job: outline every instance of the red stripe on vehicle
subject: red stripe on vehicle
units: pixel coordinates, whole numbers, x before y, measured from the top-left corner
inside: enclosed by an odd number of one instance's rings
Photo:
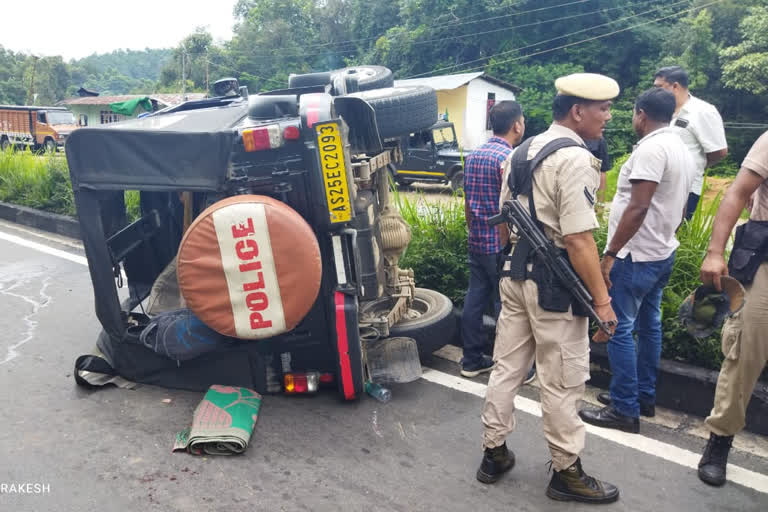
[[[307,124],[309,128],[310,128],[319,121],[320,109],[316,107],[309,107],[307,110]]]
[[[346,318],[344,309],[345,297],[343,293],[336,291],[335,298],[337,346],[340,366],[342,387],[345,398],[349,400],[355,398],[354,384],[352,375],[351,364],[349,356],[349,346],[347,334]]]

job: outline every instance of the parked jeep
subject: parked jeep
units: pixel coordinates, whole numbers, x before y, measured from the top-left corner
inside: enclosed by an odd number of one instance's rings
[[[334,385],[346,400],[359,396],[367,380],[387,377],[396,381],[406,367],[421,372],[417,353],[428,354],[450,341],[455,329],[451,301],[439,292],[416,288],[413,271],[398,265],[410,238],[410,229],[390,201],[388,173],[403,160],[402,136],[432,127],[437,117],[436,93],[429,87],[391,87],[391,71],[371,66],[292,77],[287,89],[249,96],[234,78],[217,82],[217,97],[184,103],[139,119],[74,131],[67,141],[67,155],[86,255],[94,290],[96,314],[103,328],[95,352],[77,358],[75,378],[82,385],[102,384],[119,378],[169,387],[202,390],[213,384],[249,387],[259,392],[308,393],[323,385]],[[139,191],[141,216],[133,221],[127,215],[124,197],[127,190]],[[392,358],[393,351],[416,356],[409,360]]]
[[[427,129],[400,137],[403,150],[403,162],[397,166],[397,170],[393,177],[398,184],[407,184],[415,182],[431,182],[449,184],[455,192],[463,188],[464,178],[463,163],[468,153],[461,150],[458,143],[453,123],[445,121],[439,121]]]

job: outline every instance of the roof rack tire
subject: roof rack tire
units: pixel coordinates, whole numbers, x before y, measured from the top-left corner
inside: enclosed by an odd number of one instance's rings
[[[365,99],[374,109],[379,132],[382,138],[391,138],[425,129],[433,125],[437,120],[438,113],[437,104],[437,96],[435,90],[426,86],[404,86],[400,87],[385,88],[353,93],[348,95]]]
[[[406,316],[390,329],[390,337],[409,337],[416,340],[420,357],[423,359],[450,342],[454,337],[456,329],[456,320],[452,312],[452,303],[450,299],[437,291],[421,288],[416,288],[413,303]],[[383,297],[366,303],[361,306],[361,313],[386,313],[391,309],[394,300],[390,297]]]
[[[289,75],[288,87],[292,88],[296,88],[318,86],[332,84],[334,81],[334,76],[340,76],[344,78],[348,78],[353,77],[357,79],[358,89],[360,91],[391,87],[395,84],[392,71],[384,66],[366,66],[360,66],[341,68],[333,71],[301,74],[293,74]]]
[[[361,66],[349,67],[336,70],[335,72],[343,75],[346,77],[357,77],[358,87],[360,91],[364,91],[382,88],[394,87],[394,80],[392,71],[386,67],[373,65],[369,66],[363,65]]]
[[[289,74],[288,87],[293,88],[312,87],[314,86],[327,85],[332,83],[332,72],[322,72],[302,74]]]

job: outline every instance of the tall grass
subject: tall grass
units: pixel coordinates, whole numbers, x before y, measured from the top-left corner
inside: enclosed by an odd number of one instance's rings
[[[449,201],[440,203],[428,202],[422,194],[414,201],[399,193],[396,186],[393,190],[394,203],[412,230],[412,239],[401,261],[401,267],[414,269],[417,286],[434,289],[442,292],[458,306],[462,306],[468,283],[467,238],[463,201],[456,195]]]
[[[75,210],[68,169],[65,159],[51,155],[39,156],[27,151],[16,151],[9,149],[0,153],[0,201],[4,201],[67,215],[75,215]]]

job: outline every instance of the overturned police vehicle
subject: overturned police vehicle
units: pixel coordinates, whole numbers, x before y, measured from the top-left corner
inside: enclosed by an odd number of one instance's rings
[[[75,131],[67,142],[66,152],[94,292],[96,313],[103,328],[93,353],[77,358],[74,377],[81,385],[97,385],[117,378],[175,388],[203,390],[214,384],[250,387],[259,392],[307,393],[324,385],[335,386],[346,400],[359,396],[370,376],[372,353],[387,354],[386,340],[415,340],[420,355],[430,353],[449,341],[456,329],[450,300],[435,291],[416,288],[413,272],[398,265],[410,238],[410,228],[390,202],[389,171],[401,158],[400,136],[432,126],[438,118],[435,91],[424,87],[392,87],[391,72],[384,67],[370,66],[292,76],[287,89],[252,95],[233,78],[216,82],[217,97],[183,103],[140,119]],[[127,215],[125,191],[139,191],[140,215],[134,220]]]

